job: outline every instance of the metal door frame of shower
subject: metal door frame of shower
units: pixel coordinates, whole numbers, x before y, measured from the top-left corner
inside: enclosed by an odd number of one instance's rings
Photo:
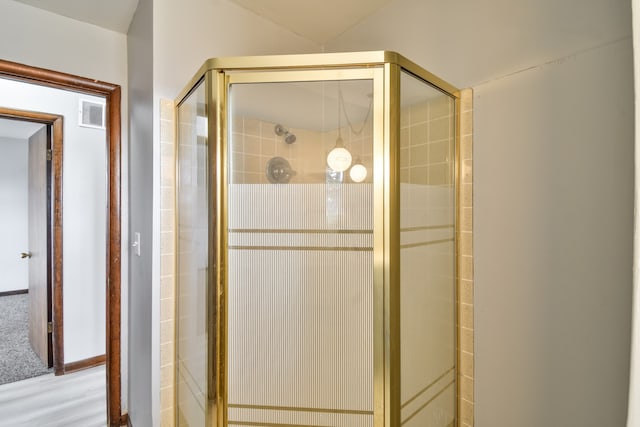
[[[209,155],[209,211],[216,226],[209,227],[209,266],[209,284],[206,297],[208,304],[216,309],[207,311],[208,338],[207,357],[209,403],[206,408],[206,418],[210,424],[215,415],[217,426],[226,427],[228,398],[227,389],[227,297],[228,293],[227,262],[227,151],[229,140],[229,86],[238,83],[264,83],[357,80],[367,79],[373,82],[373,115],[374,119],[373,140],[374,235],[373,255],[374,263],[373,329],[374,343],[374,404],[373,411],[374,427],[400,426],[400,292],[398,286],[400,275],[398,267],[400,258],[399,154],[400,128],[400,77],[403,70],[455,99],[455,156],[454,160],[455,204],[455,271],[458,272],[459,176],[459,112],[460,91],[451,85],[395,52],[376,52],[219,58],[207,60],[177,99],[176,105],[186,98],[199,83],[205,84],[208,124],[208,141],[209,153],[215,153],[215,160]],[[454,333],[455,345],[454,366],[458,365],[458,350],[459,334],[456,325]],[[458,382],[456,377],[455,419],[459,420],[458,397]],[[459,278],[456,273],[454,289],[454,315],[457,319],[456,291]]]
[[[211,121],[220,123],[216,132],[218,138],[216,157],[217,173],[209,175],[217,181],[215,189],[217,196],[215,201],[218,220],[216,226],[218,238],[213,240],[216,259],[211,259],[212,265],[219,266],[215,283],[219,286],[218,295],[228,295],[227,260],[227,246],[226,237],[228,210],[227,196],[228,174],[226,168],[227,163],[228,133],[224,130],[229,129],[229,111],[223,107],[229,105],[228,98],[230,86],[234,84],[267,83],[288,83],[359,80],[368,80],[372,82],[374,96],[373,101],[374,112],[384,111],[384,96],[375,96],[381,94],[384,86],[384,71],[381,66],[368,68],[358,67],[340,69],[314,70],[245,71],[238,73],[216,73],[218,82],[216,93],[211,93],[212,99],[217,98],[218,106],[216,119]],[[384,215],[374,215],[374,308],[374,323],[373,327],[374,357],[374,405],[373,416],[382,418],[385,411],[381,408],[376,409],[376,402],[384,401],[386,379],[382,379],[386,370],[385,363],[390,358],[382,353],[385,349],[385,329],[382,311],[384,295],[389,291],[383,290],[384,272],[390,270],[382,264],[387,257],[375,256],[383,252],[386,239],[381,238],[384,227]],[[226,300],[221,298],[215,303],[218,309],[217,330],[209,331],[215,336],[219,351],[213,357],[224,356],[225,360],[218,359],[215,364],[217,377],[220,380],[217,385],[217,426],[227,426],[227,391],[226,372],[219,368],[229,366],[226,358],[228,341]],[[385,166],[380,159],[384,149],[384,120],[374,120],[373,139],[374,161],[373,171],[374,181],[374,205],[379,209],[386,204],[384,198],[388,196],[384,186]],[[216,86],[212,81],[210,88]]]

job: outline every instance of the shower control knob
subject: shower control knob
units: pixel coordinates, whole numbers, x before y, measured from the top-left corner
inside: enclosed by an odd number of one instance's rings
[[[289,182],[296,172],[292,170],[290,165],[288,161],[281,157],[274,157],[267,162],[266,171],[266,176],[270,183],[276,183],[280,184]]]

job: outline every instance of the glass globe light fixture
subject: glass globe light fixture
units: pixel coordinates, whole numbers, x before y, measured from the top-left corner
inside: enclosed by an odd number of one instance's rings
[[[353,182],[359,183],[365,180],[367,176],[368,171],[364,165],[360,163],[356,163],[356,164],[352,166],[349,173],[350,177]]]
[[[338,172],[342,172],[346,170],[351,166],[352,160],[352,155],[344,146],[342,138],[338,136],[335,147],[330,151],[327,157],[327,164],[333,171]]]

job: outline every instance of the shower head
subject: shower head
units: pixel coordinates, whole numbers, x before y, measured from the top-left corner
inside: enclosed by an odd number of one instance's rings
[[[274,131],[277,136],[282,136],[286,134],[284,133],[288,133],[288,131],[284,126],[280,124],[276,124],[274,128]]]
[[[294,143],[296,140],[296,135],[292,133],[282,125],[280,124],[276,124],[274,128],[274,131],[277,136],[284,136],[284,139],[285,143],[290,144]]]
[[[294,143],[296,140],[296,135],[291,133],[287,132],[284,139],[285,143],[290,144]]]

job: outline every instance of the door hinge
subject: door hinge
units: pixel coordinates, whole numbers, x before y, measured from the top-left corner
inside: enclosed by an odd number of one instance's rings
[[[52,151],[51,149],[47,149],[47,155],[46,153],[47,161],[51,161],[52,159]]]
[[[53,326],[52,322],[48,322],[47,325],[47,331],[48,333],[52,333],[53,331]]]

